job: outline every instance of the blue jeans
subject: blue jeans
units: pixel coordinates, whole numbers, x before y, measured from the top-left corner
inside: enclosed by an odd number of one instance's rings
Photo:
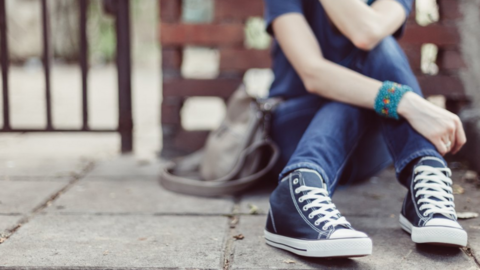
[[[282,152],[279,164],[283,168],[279,178],[298,168],[307,168],[316,170],[320,173],[328,185],[331,195],[341,178],[343,182],[350,182],[367,178],[375,174],[393,162],[398,177],[404,168],[414,159],[425,156],[434,156],[443,159],[434,146],[425,138],[414,130],[405,119],[397,120],[387,119],[379,116],[373,111],[329,100],[310,94],[287,100],[279,106],[275,112],[272,124],[272,138],[279,146]],[[419,85],[410,67],[406,57],[396,41],[390,37],[383,40],[373,51],[359,53],[349,67],[349,68],[367,76],[382,81],[389,80],[410,86],[418,94],[422,95]]]

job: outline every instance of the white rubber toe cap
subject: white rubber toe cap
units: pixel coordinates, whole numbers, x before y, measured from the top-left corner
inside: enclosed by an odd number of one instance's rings
[[[340,230],[336,230],[330,237],[330,239],[351,238],[363,238],[368,237],[365,233],[350,229],[338,229]]]
[[[452,220],[441,218],[433,218],[426,223],[425,226],[439,226],[452,227],[462,229],[462,228],[458,223],[458,222]]]

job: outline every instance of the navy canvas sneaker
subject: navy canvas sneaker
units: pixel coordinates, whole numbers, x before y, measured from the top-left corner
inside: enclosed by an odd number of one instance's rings
[[[281,181],[270,197],[270,209],[264,234],[267,244],[304,256],[313,257],[352,257],[369,255],[372,251],[372,240],[364,233],[354,230],[348,221],[342,216],[330,199],[325,183],[319,173],[313,170],[305,169],[300,169],[291,173]]]
[[[412,241],[416,243],[426,243],[453,246],[467,246],[467,232],[458,224],[455,210],[454,199],[452,188],[451,172],[440,159],[433,157],[423,157],[414,167],[412,173],[408,182],[409,190],[404,202],[400,217],[400,223],[402,228],[406,231],[411,234]]]

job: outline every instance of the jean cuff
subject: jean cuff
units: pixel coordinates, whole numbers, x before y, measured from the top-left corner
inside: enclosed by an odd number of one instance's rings
[[[446,165],[447,164],[444,159],[437,151],[430,149],[423,149],[425,150],[420,150],[415,152],[407,157],[402,159],[395,162],[395,166],[396,170],[397,178],[406,166],[413,160],[420,157],[425,157],[429,156],[432,157],[436,157],[443,161]]]
[[[298,162],[300,163],[295,163],[289,165],[283,169],[279,176],[279,182],[282,179],[291,172],[298,169],[309,169],[317,171],[322,177],[328,188],[328,191],[331,192],[330,189],[330,183],[328,178],[325,172],[321,167],[314,163],[306,162]]]

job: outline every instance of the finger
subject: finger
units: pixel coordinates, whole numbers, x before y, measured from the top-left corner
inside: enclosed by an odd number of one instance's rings
[[[453,152],[451,151],[455,148],[457,140],[456,139],[456,127],[455,130],[452,131],[449,135],[449,140],[450,144],[447,150],[449,152]]]
[[[443,156],[448,152],[448,149],[446,147],[444,142],[440,139],[438,141],[434,143],[435,147],[436,147],[438,152]]]
[[[452,148],[452,154],[456,154],[462,147],[465,143],[466,142],[465,133],[463,130],[463,128],[462,124],[459,119],[458,121],[455,121],[456,128],[455,131],[455,143]]]
[[[462,123],[459,120],[457,123],[456,135],[455,133],[456,139],[456,143],[452,151],[453,154],[456,154],[463,146],[466,142],[467,140],[463,127]]]
[[[447,149],[447,153],[451,151],[454,147],[456,143],[456,129],[457,129],[455,120],[452,121],[454,122],[449,123],[448,127],[446,131],[448,133],[444,134],[446,135],[445,145]]]
[[[451,150],[452,146],[452,135],[450,134],[448,134],[442,138],[442,143],[444,144],[445,148],[447,151],[448,153]]]

